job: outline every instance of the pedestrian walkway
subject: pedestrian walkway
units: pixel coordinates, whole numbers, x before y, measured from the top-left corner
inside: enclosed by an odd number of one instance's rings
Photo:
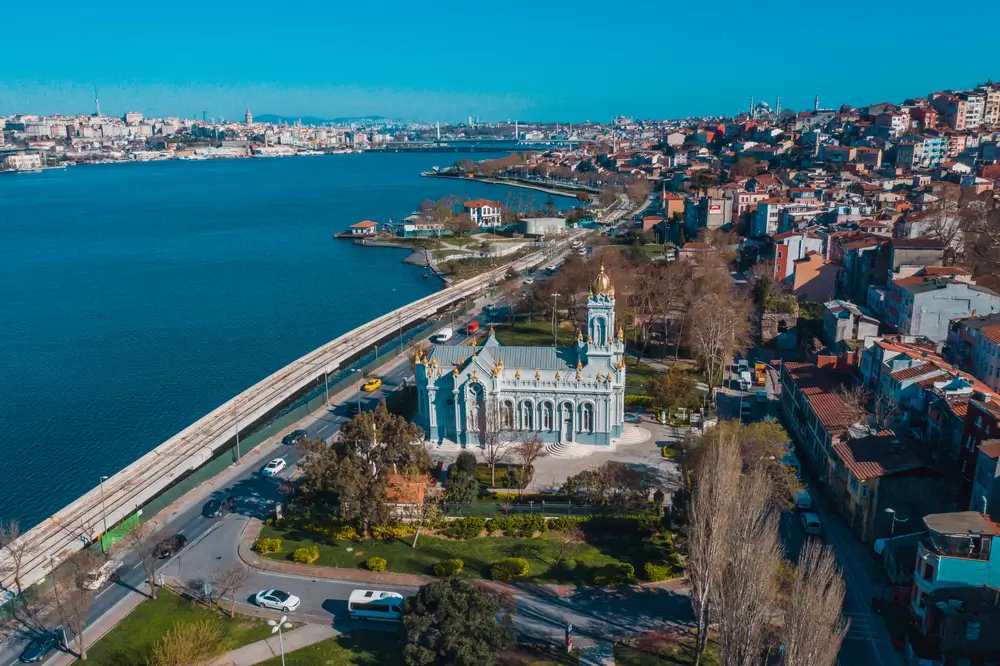
[[[231,651],[204,664],[201,666],[251,666],[279,656],[281,651],[278,635],[276,635],[267,639],[253,643]],[[303,648],[339,635],[338,631],[328,626],[308,624],[289,632],[284,633],[282,637],[284,648],[284,654]]]
[[[586,646],[581,646],[578,651],[579,663],[580,666],[615,666],[615,661],[613,648],[613,644],[609,642],[601,642]]]

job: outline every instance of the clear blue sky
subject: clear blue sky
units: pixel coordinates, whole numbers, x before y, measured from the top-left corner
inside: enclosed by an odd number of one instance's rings
[[[8,25],[0,58],[0,112],[92,112],[95,83],[106,114],[135,110],[154,116],[207,114],[237,119],[248,105],[255,114],[336,116],[381,115],[422,120],[506,119],[603,120],[615,114],[662,118],[699,114],[729,114],[746,107],[750,93],[773,104],[778,93],[785,108],[807,109],[818,92],[823,106],[899,100],[940,89],[967,87],[1000,75],[995,28],[1000,24],[1000,2],[975,0],[954,9],[932,0],[844,0],[835,4],[811,2],[756,4],[733,0],[677,1],[539,0],[525,4],[436,1],[328,2],[305,0],[294,3],[222,0],[178,5],[97,1],[49,0],[42,11]]]

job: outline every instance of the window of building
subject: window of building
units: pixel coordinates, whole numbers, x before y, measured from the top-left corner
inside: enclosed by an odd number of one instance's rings
[[[522,413],[521,417],[522,423],[522,429],[527,430],[533,430],[533,411],[531,403],[523,402],[522,405]]]
[[[966,624],[966,632],[965,639],[968,641],[978,641],[980,636],[981,623],[971,621]]]
[[[861,485],[861,497],[865,500],[868,496],[868,488],[867,484],[863,483]]]
[[[514,405],[510,402],[504,402],[501,406],[501,427],[508,429],[513,429],[514,425]]]
[[[552,403],[546,403],[542,405],[541,414],[541,425],[543,430],[551,430],[553,417],[552,410]]]
[[[925,560],[923,563],[923,567],[922,576],[925,581],[932,582],[934,581],[935,568],[933,564]]]
[[[849,472],[849,483],[850,487],[853,492],[858,492],[858,482],[857,478],[852,474],[854,473]]]
[[[594,422],[593,406],[589,404],[584,404],[581,409],[582,423],[582,430],[586,432],[592,432],[594,427]]]

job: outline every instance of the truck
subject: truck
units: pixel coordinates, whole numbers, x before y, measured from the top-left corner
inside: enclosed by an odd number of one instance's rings
[[[758,386],[762,386],[766,384],[767,372],[767,365],[761,361],[757,361],[754,366],[755,376],[755,382]]]
[[[467,324],[465,330],[466,334],[471,334],[477,332],[479,329],[479,322],[474,321]]]
[[[453,336],[453,331],[450,327],[446,327],[439,330],[436,334],[431,337],[431,341],[436,343],[440,343],[449,341]]]

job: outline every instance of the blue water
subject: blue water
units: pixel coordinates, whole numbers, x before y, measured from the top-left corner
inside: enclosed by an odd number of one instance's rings
[[[332,338],[386,312],[441,288],[439,280],[423,278],[420,268],[401,263],[407,251],[363,248],[330,237],[355,221],[405,216],[423,200],[448,195],[504,199],[514,191],[503,186],[419,177],[419,171],[454,162],[454,154],[363,154],[299,158],[83,166],[37,174],[0,175],[0,451],[5,469],[0,517],[32,526],[97,484],[101,475],[111,475],[248,386]],[[549,195],[518,189],[516,195],[541,204]]]

